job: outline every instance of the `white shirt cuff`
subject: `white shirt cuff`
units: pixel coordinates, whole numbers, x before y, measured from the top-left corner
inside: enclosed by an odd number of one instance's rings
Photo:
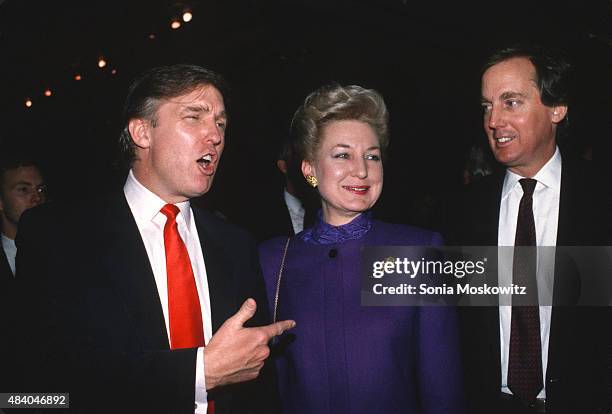
[[[204,359],[204,347],[199,347],[197,351],[196,368],[195,395],[195,414],[206,414],[207,408],[207,394],[205,382]]]

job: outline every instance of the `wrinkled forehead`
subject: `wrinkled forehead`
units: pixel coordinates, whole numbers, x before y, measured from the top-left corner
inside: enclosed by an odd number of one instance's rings
[[[225,108],[223,97],[221,93],[215,86],[208,84],[202,84],[188,90],[181,94],[171,97],[162,99],[158,99],[152,102],[153,104],[151,115],[156,119],[160,114],[160,109],[164,107],[174,112],[180,112],[187,111],[212,113],[215,118],[228,118]]]
[[[221,93],[214,85],[208,84],[201,84],[187,90],[181,94],[167,99],[167,101],[179,104],[186,105],[197,103],[205,103],[217,106],[224,110],[224,99]]]

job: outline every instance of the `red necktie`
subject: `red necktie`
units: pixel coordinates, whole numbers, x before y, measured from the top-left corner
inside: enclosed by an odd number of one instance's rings
[[[519,179],[524,192],[519,205],[513,265],[513,284],[521,286],[525,286],[527,293],[526,297],[513,297],[513,302],[511,318],[511,332],[509,348],[508,388],[527,405],[533,402],[543,387],[539,313],[536,274],[536,262],[537,258],[536,243],[536,233],[533,212],[533,195],[537,181],[533,179]]]
[[[199,299],[192,268],[187,249],[179,233],[176,218],[179,208],[171,204],[167,204],[160,210],[167,218],[164,230],[164,237],[168,292],[168,306],[171,344],[171,349],[191,348],[204,346],[204,338],[202,317]]]
[[[205,346],[201,309],[193,272],[187,249],[178,231],[176,217],[180,210],[175,205],[167,204],[160,210],[167,218],[164,230],[164,241],[166,257],[166,265],[168,292],[168,306],[170,330],[171,349],[190,348]],[[207,414],[214,414],[214,401],[208,400]]]

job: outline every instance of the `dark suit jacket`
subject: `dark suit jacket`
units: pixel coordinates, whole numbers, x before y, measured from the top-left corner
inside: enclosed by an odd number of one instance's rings
[[[261,203],[257,203],[249,210],[243,212],[243,217],[239,218],[245,227],[255,236],[257,241],[260,242],[279,236],[292,236],[295,234],[290,214],[284,198],[284,191],[280,191],[269,197],[264,197]],[[305,206],[304,229],[312,225],[319,206],[318,199],[316,202],[308,201]]]
[[[3,248],[0,247],[0,332],[3,332],[0,336],[0,373],[0,392],[8,390],[9,380],[13,374],[12,373],[8,336],[6,333],[10,332],[10,316],[13,311],[14,306],[12,302],[14,294],[14,288],[15,280],[7,258]]]
[[[612,321],[608,307],[592,308],[568,306],[553,306],[552,310],[546,382],[547,409],[554,413],[586,413],[603,412],[609,403],[610,396],[606,388],[606,354],[610,348],[609,332]],[[470,412],[479,413],[495,412],[499,399],[501,378],[499,312],[498,307],[461,308],[463,355]],[[606,213],[607,203],[600,193],[604,187],[597,187],[597,182],[586,163],[564,157],[562,168],[557,246],[578,246],[609,245],[609,239],[612,235]],[[497,246],[499,213],[504,175],[489,176],[467,190],[463,199],[454,204],[457,214],[447,236],[451,244]],[[555,267],[555,299],[559,290],[571,291],[572,281],[576,280],[573,268],[557,255]]]
[[[3,248],[0,248],[0,289],[3,289],[11,284],[14,280],[14,276],[11,269],[7,258]]]
[[[287,236],[291,236],[295,235],[290,214],[284,199],[284,192],[281,192],[264,205],[260,205],[261,211],[256,212],[256,216],[252,219],[251,227],[258,242],[282,235]]]
[[[71,411],[136,412],[193,413],[195,380],[196,349],[170,351],[162,310],[151,267],[140,234],[123,193],[88,204],[66,205],[46,205],[29,211],[22,217],[18,238],[18,273],[25,323],[18,324],[28,331],[17,340],[24,368],[23,390],[71,392]],[[227,319],[235,313],[246,298],[253,297],[258,303],[257,313],[250,322],[253,326],[268,323],[267,304],[254,243],[245,232],[210,214],[193,207],[194,216],[203,252],[210,292],[213,332]],[[217,413],[275,412],[275,384],[266,367],[258,380],[213,391]]]
[[[14,286],[15,279],[11,269],[4,249],[0,245],[0,297],[3,301],[10,298],[12,290]]]

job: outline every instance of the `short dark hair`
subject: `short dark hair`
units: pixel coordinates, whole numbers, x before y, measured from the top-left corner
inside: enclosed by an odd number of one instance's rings
[[[209,69],[197,65],[187,64],[177,64],[173,65],[157,67],[150,69],[139,76],[133,81],[129,88],[124,105],[122,114],[123,126],[119,142],[126,161],[131,166],[135,158],[135,146],[130,135],[128,127],[130,120],[137,118],[147,119],[155,125],[155,116],[161,102],[187,93],[203,85],[210,85],[216,88],[225,99],[227,92],[227,86],[222,76]]]
[[[287,179],[295,186],[303,183],[303,178],[301,170],[301,160],[297,153],[296,143],[291,138],[282,139],[280,150],[277,157],[277,161],[280,160],[284,161],[287,169],[285,177]]]
[[[300,161],[305,159],[310,161],[314,159],[315,154],[321,143],[321,131],[329,122],[341,120],[356,120],[364,122],[372,128],[378,138],[383,159],[389,142],[388,127],[389,115],[382,95],[373,89],[367,89],[357,85],[342,86],[338,84],[331,84],[320,88],[308,95],[303,103],[295,113],[292,120],[290,133],[295,145],[295,151]]]
[[[481,71],[481,77],[490,68],[495,65],[513,58],[526,58],[531,62],[535,69],[536,77],[534,81],[540,93],[542,103],[546,106],[569,105],[569,81],[571,66],[564,52],[558,49],[550,48],[539,45],[513,45],[513,46],[500,49],[491,54],[487,59],[484,64]]]
[[[43,172],[38,162],[29,154],[22,151],[14,150],[9,150],[4,152],[0,158],[0,190],[2,190],[4,185],[4,177],[6,172],[23,167],[36,167],[42,176]]]

